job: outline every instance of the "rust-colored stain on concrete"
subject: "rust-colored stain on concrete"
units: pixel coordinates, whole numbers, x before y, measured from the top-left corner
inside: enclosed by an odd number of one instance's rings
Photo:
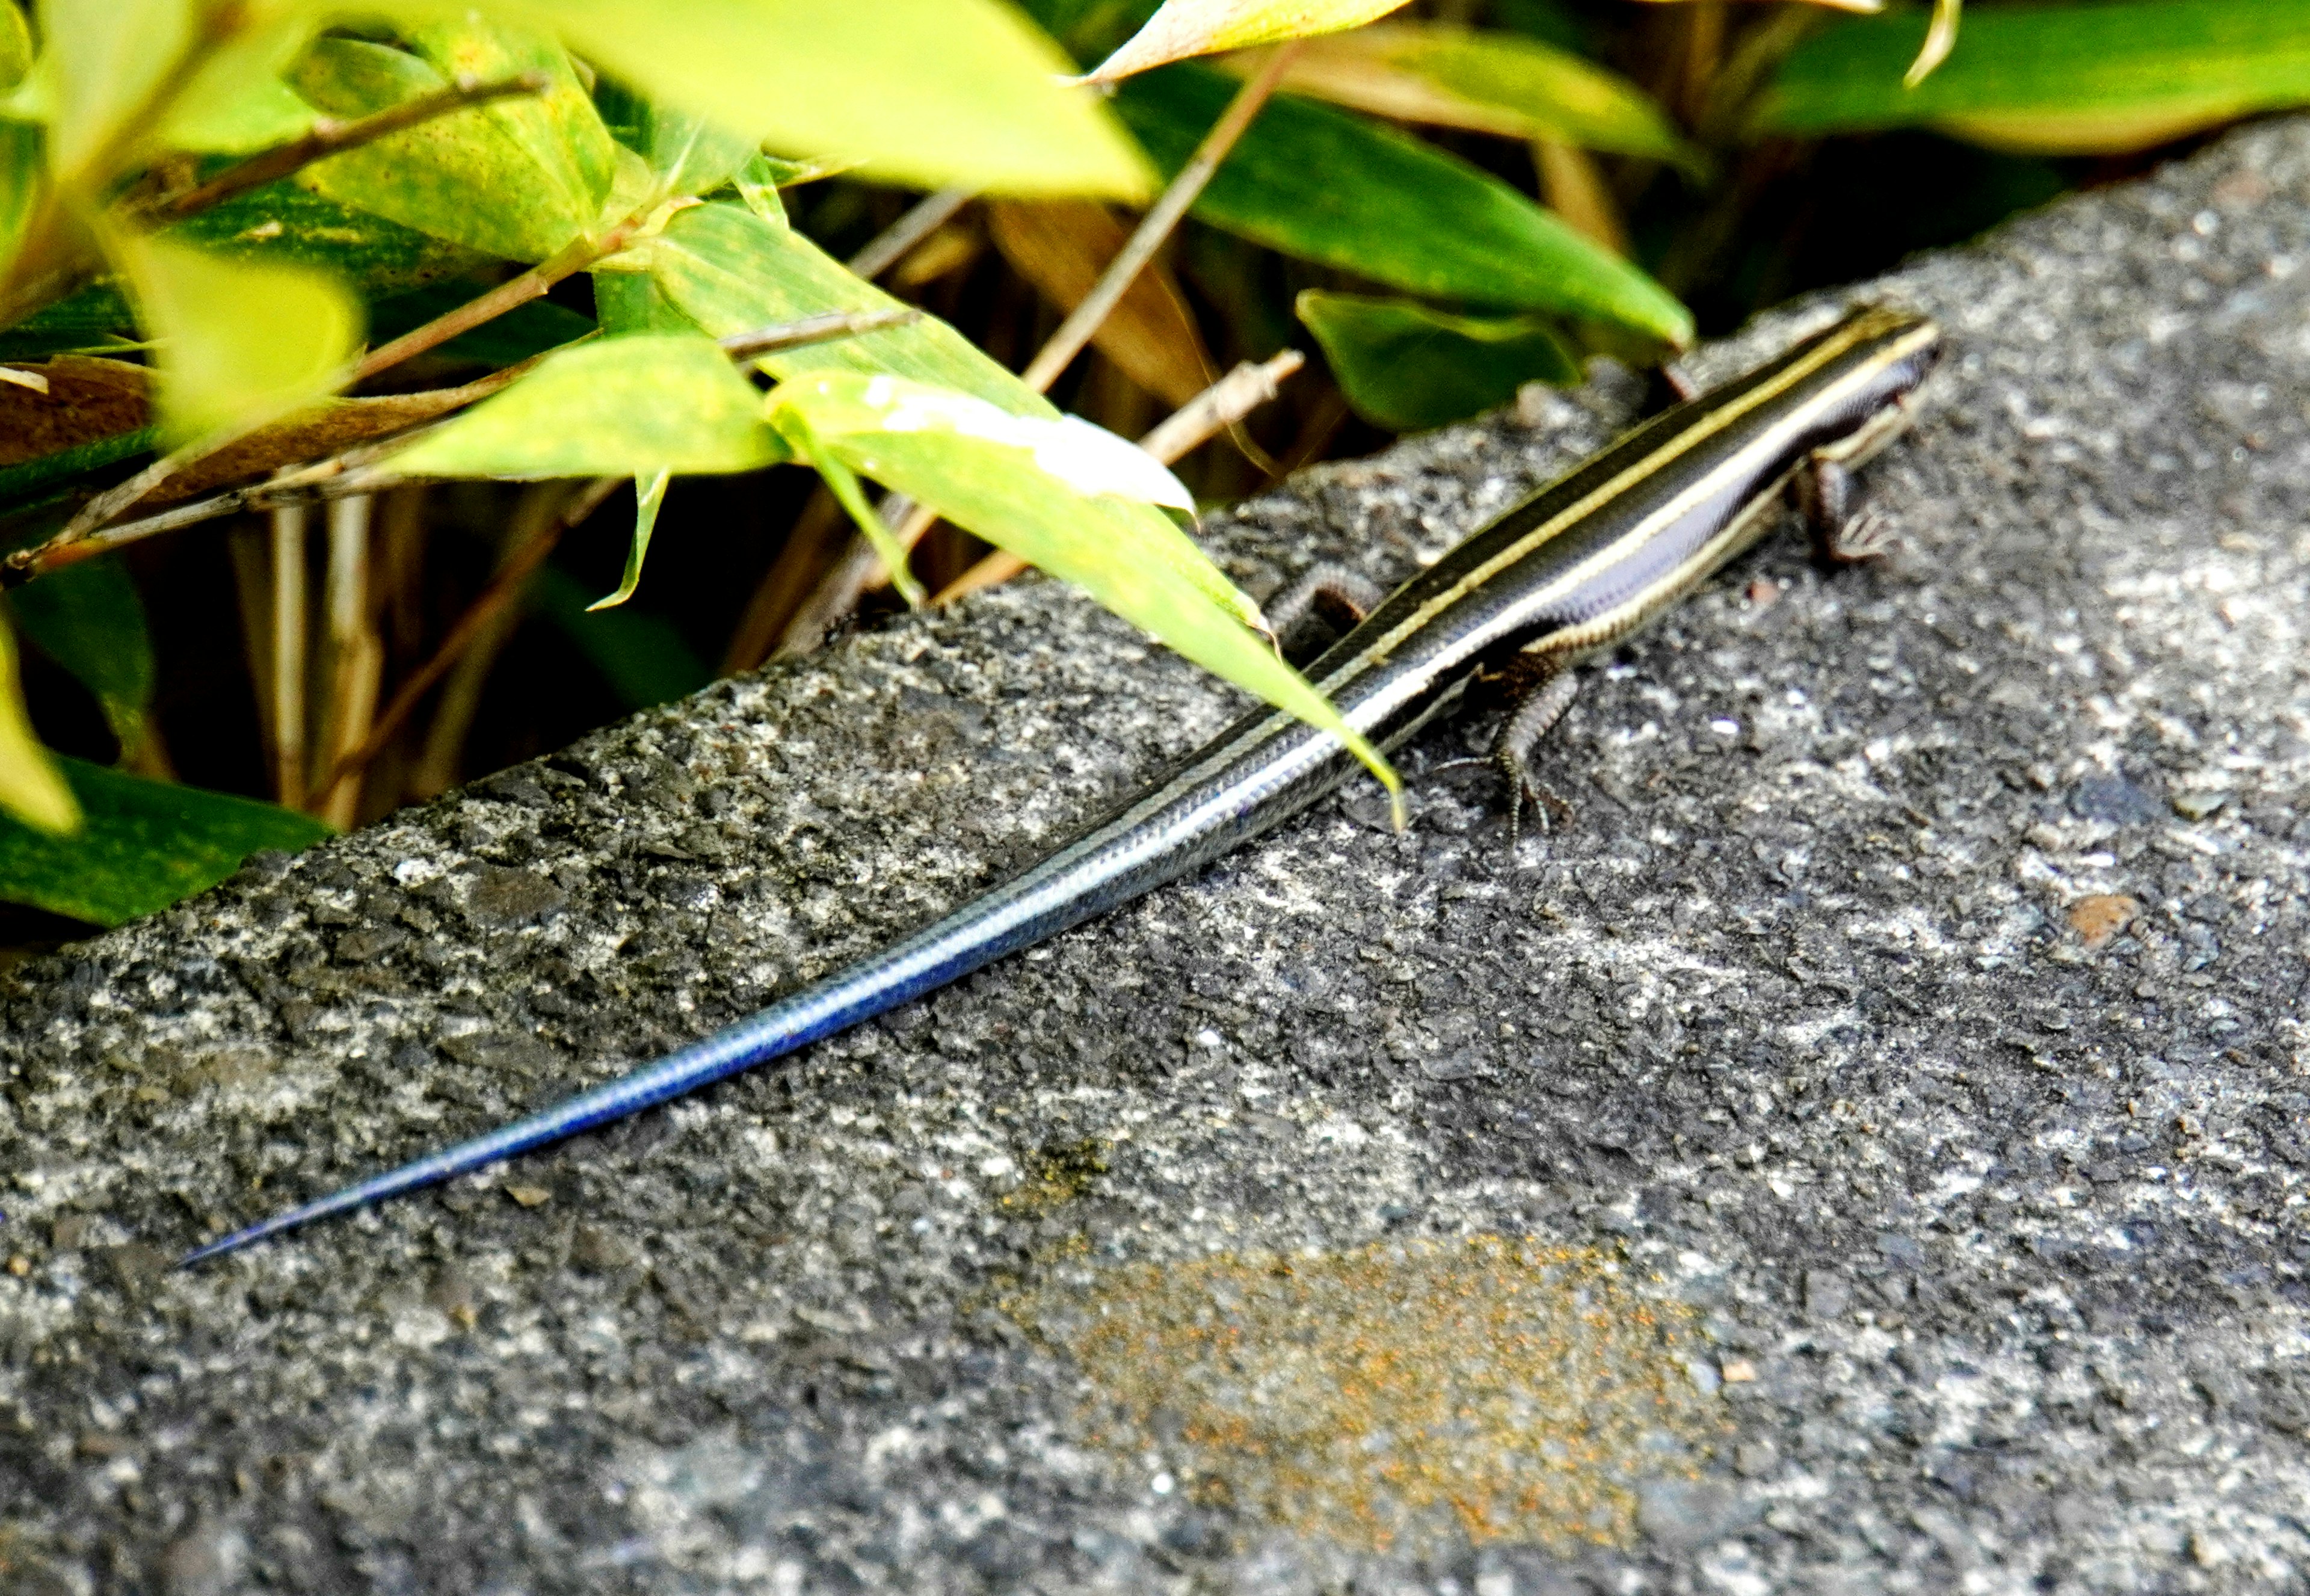
[[[1624,1544],[1634,1533],[1637,1480],[1692,1472],[1725,1420],[1687,1372],[1699,1348],[1691,1310],[1642,1290],[1620,1262],[1594,1251],[1489,1236],[1455,1240],[1390,1242],[1318,1256],[1232,1255],[1096,1271],[1087,1286],[1045,1285],[1005,1302],[1012,1315],[1072,1355],[1095,1388],[1093,1438],[1137,1458],[1157,1453],[1180,1489],[1353,1548],[1407,1550],[1446,1540]]]

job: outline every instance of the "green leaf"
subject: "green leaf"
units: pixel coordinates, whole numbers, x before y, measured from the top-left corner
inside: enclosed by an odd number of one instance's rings
[[[1689,312],[1651,278],[1589,240],[1498,178],[1427,143],[1343,112],[1290,97],[1269,103],[1213,178],[1193,211],[1198,219],[1295,256],[1346,270],[1393,288],[1475,305],[1593,317],[1677,348],[1689,343],[1694,327]],[[1130,80],[1116,91],[1118,110],[1167,172],[1182,166],[1234,92],[1229,78],[1206,68],[1175,65]],[[1311,174],[1353,174],[1352,180],[1311,180]]]
[[[803,412],[773,407],[772,421],[799,456],[810,460],[824,483],[891,576],[892,582],[909,606],[920,606],[925,596],[925,588],[910,570],[906,550],[899,543],[891,528],[867,501],[857,477],[839,454],[818,440]]]
[[[156,678],[154,655],[139,594],[122,560],[108,554],[64,566],[11,594],[9,605],[24,637],[82,683],[96,698],[120,747],[123,762],[133,759],[149,737],[148,720]]]
[[[35,360],[61,351],[109,352],[136,343],[135,317],[117,279],[100,278],[64,299],[46,306],[0,332],[0,360]]]
[[[529,592],[533,603],[579,650],[630,709],[645,708],[687,696],[708,685],[713,674],[666,618],[630,608],[592,612],[588,588],[558,566],[548,565],[533,579]]]
[[[595,308],[600,328],[607,337],[621,337],[635,334],[701,334],[702,328],[672,302],[655,278],[637,272],[596,270],[592,275],[595,287]]]
[[[1960,46],[1944,65],[1914,89],[1902,77],[1924,44],[1930,20],[1920,12],[1841,19],[1798,48],[1782,65],[1752,116],[1750,132],[1808,136],[1924,124],[1995,148],[2049,153],[2123,152],[2145,148],[2249,113],[2310,103],[2310,0],[2131,0],[2115,4],[1980,7],[1967,15]]]
[[[681,212],[659,234],[607,263],[612,269],[647,273],[672,305],[715,337],[729,336],[825,311],[904,309],[902,303],[859,278],[801,235],[757,217],[739,205],[716,202]],[[827,369],[897,376],[979,395],[1015,412],[1055,417],[1058,412],[944,321],[925,316],[912,323],[764,355],[757,363],[776,377]],[[595,273],[599,284],[615,273],[606,270]]]
[[[547,73],[554,85],[545,96],[508,98],[454,113],[315,164],[299,180],[341,203],[495,256],[521,261],[542,261],[595,221],[614,173],[613,144],[560,49],[530,37],[474,23],[419,30],[415,39],[431,58],[359,39],[325,38],[300,60],[291,83],[314,107],[342,118],[359,117],[447,86],[445,71],[477,70],[485,81],[530,69]]]
[[[1191,56],[1352,29],[1401,7],[1405,0],[1166,0],[1164,4],[1134,36],[1088,75],[1087,82],[1106,83]]]
[[[0,0],[0,95],[13,91],[28,73],[34,58],[34,46],[28,18],[13,0]]]
[[[742,472],[780,462],[787,452],[761,414],[760,395],[712,341],[693,335],[635,335],[587,343],[553,356],[509,387],[391,458],[392,468],[406,475],[532,479],[577,476]]]
[[[283,180],[235,196],[169,230],[165,238],[203,247],[229,258],[306,267],[328,272],[354,285],[364,297],[391,296],[445,277],[467,273],[489,258],[481,252],[338,202],[292,181]]]
[[[925,412],[919,389],[887,379],[823,370],[795,377],[774,391],[770,403],[803,417],[817,444],[851,468],[936,509],[957,525],[1085,589],[1095,600],[1189,658],[1341,738],[1394,789],[1394,776],[1376,751],[1345,725],[1333,707],[1278,657],[1271,646],[1168,559],[1149,559],[1131,519],[1158,512],[1090,493],[1045,467],[1045,462],[1083,469],[1083,456],[1062,444],[1039,451],[1029,440],[1061,429],[1062,423],[1022,421],[984,407],[1001,419],[981,429],[952,420],[972,414],[944,395]],[[1083,481],[1105,481],[1105,468],[1093,464]]]
[[[110,171],[86,169],[130,135],[134,122],[194,43],[195,23],[190,0],[41,0],[39,14],[51,107],[48,151],[52,170],[75,187],[104,182]]]
[[[597,329],[594,321],[551,300],[541,299],[529,301],[430,351],[429,359],[465,361],[493,368],[507,366],[583,337]],[[434,284],[378,302],[371,308],[369,334],[372,343],[380,344],[433,320],[476,297],[484,288],[470,280]]]
[[[728,131],[697,115],[660,106],[612,80],[605,80],[597,87],[595,102],[609,131],[618,142],[642,156],[657,181],[660,195],[695,195],[714,192],[751,162],[763,160],[754,140]]]
[[[735,204],[710,204],[682,212],[656,237],[619,258],[619,264],[648,271],[672,304],[715,337],[725,337],[822,311],[893,309],[899,302],[857,277],[799,234],[765,221]],[[983,398],[1012,415],[1055,420],[1059,412],[942,320],[925,317],[907,325],[765,355],[754,363],[781,380],[808,372],[836,371],[897,377]],[[1258,619],[1258,612],[1166,516],[1143,506],[1117,510],[1145,553],[1159,559],[1246,624]]]
[[[39,196],[44,173],[42,131],[38,126],[20,122],[0,121],[0,277],[4,277],[22,239],[23,230]]]
[[[586,606],[589,612],[617,607],[626,603],[635,593],[672,473],[662,470],[648,475],[635,477],[636,524],[620,586],[611,594]]]
[[[789,221],[778,188],[783,179],[778,169],[787,164],[757,153],[733,174],[732,183],[746,208],[762,221],[783,226]]]
[[[13,632],[4,622],[0,622],[0,827],[38,841],[41,833],[55,836],[71,832],[81,824],[81,809],[51,753],[38,742],[22,698]],[[4,864],[0,864],[0,883],[5,883]]]
[[[1002,0],[877,0],[866,4],[824,4],[824,0],[689,0],[672,19],[659,0],[528,0],[522,13],[559,30],[580,53],[652,95],[795,155],[863,160],[879,179],[934,186],[957,183],[1008,194],[1085,193],[1138,199],[1149,190],[1146,164],[1092,93],[1058,82],[1071,66],[1052,43]]]
[[[1525,381],[1575,383],[1581,374],[1576,361],[1548,322],[1534,317],[1473,317],[1450,315],[1410,300],[1373,299],[1310,290],[1297,297],[1298,314],[1315,334],[1343,392],[1359,414],[1386,429],[1407,432],[1456,421],[1508,402]]]
[[[68,837],[49,837],[13,821],[0,819],[0,898],[110,926],[160,909],[213,885],[234,872],[250,854],[268,848],[296,852],[331,834],[317,820],[240,797],[138,777],[67,757],[57,760],[86,820],[79,832]]]
[[[190,82],[174,98],[153,143],[169,150],[244,155],[305,134],[316,121],[314,110],[288,88],[282,75],[309,44],[320,18],[317,8],[298,0],[269,21],[235,32],[220,45],[206,48]]]
[[[335,281],[307,270],[231,260],[163,239],[116,239],[115,251],[131,276],[146,330],[159,343],[163,430],[180,440],[221,428],[248,426],[284,412],[329,390],[340,378],[359,336],[359,306]]]
[[[1445,23],[1386,24],[1316,41],[1294,59],[1283,82],[1288,90],[1376,114],[1524,139],[1547,138],[1591,149],[1667,160],[1696,176],[1706,173],[1707,156],[1681,136],[1656,103],[1632,83],[1566,50],[1507,32],[1474,30]]]
[[[158,429],[147,427],[88,441],[50,454],[0,467],[0,507],[16,507],[47,488],[152,450],[159,439]]]

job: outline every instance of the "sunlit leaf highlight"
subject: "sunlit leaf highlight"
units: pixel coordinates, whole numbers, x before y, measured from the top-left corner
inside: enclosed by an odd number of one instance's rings
[[[0,826],[32,837],[68,834],[81,824],[81,808],[56,762],[34,734],[22,693],[15,644],[11,628],[0,620]],[[0,895],[5,891],[5,865],[0,865]]]
[[[1402,7],[1405,0],[1168,0],[1133,36],[1086,76],[1086,82],[1107,83],[1172,62],[1199,56],[1333,32],[1359,26]]]

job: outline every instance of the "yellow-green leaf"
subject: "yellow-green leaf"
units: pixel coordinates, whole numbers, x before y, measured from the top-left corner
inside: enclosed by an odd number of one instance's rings
[[[39,13],[50,110],[48,154],[52,171],[78,186],[101,182],[112,174],[87,168],[135,136],[135,121],[195,42],[195,19],[190,0],[42,0]]]
[[[851,468],[938,510],[955,524],[1081,587],[1101,603],[1196,663],[1339,737],[1394,788],[1394,776],[1376,750],[1344,724],[1334,707],[1277,656],[1270,646],[1168,560],[1147,559],[1127,516],[1156,512],[1083,491],[1038,464],[1037,452],[1008,436],[920,423],[902,403],[893,407],[890,379],[821,370],[793,378],[775,391],[770,403],[804,417],[814,439]]]
[[[1343,392],[1359,415],[1392,430],[1404,431],[1448,424],[1508,402],[1525,381],[1576,382],[1580,368],[1550,323],[1530,316],[1486,317],[1456,317],[1410,300],[1376,299],[1309,290],[1297,297],[1298,313],[1316,337]]]
[[[1706,170],[1706,157],[1681,135],[1658,105],[1633,84],[1574,54],[1523,36],[1436,23],[1386,23],[1311,42],[1291,63],[1283,82],[1287,90],[1381,115],[1523,139],[1547,138],[1596,150],[1663,159],[1696,173]]]
[[[320,395],[338,382],[360,336],[360,307],[335,279],[313,271],[227,258],[162,239],[117,239],[114,251],[127,273],[146,334],[157,343],[163,427],[179,440],[217,429],[253,425]]]
[[[57,760],[86,822],[75,835],[57,838],[0,819],[0,898],[108,925],[154,912],[214,884],[239,868],[247,856],[264,848],[296,852],[331,834],[328,827],[310,817],[230,794],[147,779],[76,759]]]
[[[14,0],[0,0],[0,95],[13,91],[30,70],[34,56],[33,43],[28,19]]]
[[[80,824],[80,809],[52,757],[34,735],[22,695],[13,635],[4,623],[0,623],[0,809],[31,828],[51,834],[68,833]]]
[[[671,305],[717,338],[828,310],[890,310],[899,303],[852,273],[801,235],[730,204],[716,203],[682,212],[656,239],[618,258],[618,264],[647,271]],[[832,342],[772,352],[757,360],[757,366],[780,379],[826,369],[898,377],[975,395],[1013,415],[1056,420],[1055,408],[946,324],[925,316],[911,323]],[[1145,506],[1119,508],[1146,553],[1162,559],[1225,609],[1249,623],[1259,612],[1166,516]]]
[[[250,152],[303,135],[316,121],[314,110],[288,88],[282,76],[310,42],[321,16],[317,7],[291,2],[283,13],[267,23],[245,29],[205,53],[189,82],[174,98],[153,143],[168,150],[236,154]]]
[[[1072,67],[1052,42],[1003,0],[882,0],[847,4],[817,0],[690,0],[671,17],[661,0],[524,0],[522,13],[560,34],[590,59],[648,92],[790,154],[859,160],[882,180],[1026,194],[1079,192],[1136,199],[1150,187],[1146,164],[1091,92],[1059,82]]]
[[[300,60],[290,80],[301,96],[321,110],[343,119],[366,116],[447,85],[447,73],[471,72],[487,81],[533,69],[547,73],[554,86],[543,96],[510,98],[458,111],[308,167],[300,179],[331,199],[501,258],[534,262],[552,254],[596,221],[614,173],[613,143],[560,48],[534,37],[473,22],[415,30],[429,56],[358,39],[324,38]]]
[[[635,478],[636,523],[620,585],[613,593],[586,606],[589,612],[621,606],[636,593],[656,524],[673,473],[663,469]]]
[[[1981,7],[1966,18],[1961,49],[1914,89],[1902,80],[1926,41],[1932,22],[1924,12],[1844,19],[1809,39],[1785,61],[1753,115],[1751,132],[1809,136],[1926,124],[1993,147],[2051,153],[2114,152],[2141,149],[2254,112],[2310,104],[2310,0],[2123,0],[2110,4]]]
[[[1086,82],[1105,83],[1187,57],[1351,29],[1400,8],[1405,0],[1168,0],[1138,32],[1088,75]]]
[[[780,462],[787,453],[761,415],[760,395],[711,340],[694,335],[638,334],[584,344],[554,355],[511,386],[392,458],[393,468],[405,475],[528,479],[577,476],[742,472]]]

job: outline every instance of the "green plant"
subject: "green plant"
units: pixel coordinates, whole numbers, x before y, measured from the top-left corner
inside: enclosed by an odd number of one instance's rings
[[[1150,446],[1168,454],[1218,438],[1180,470],[1207,500],[1385,432],[1455,421],[1606,354],[1645,361],[1831,267],[1859,230],[1858,264],[1968,230],[2138,151],[2310,96],[2310,0],[2123,0],[1838,15],[1824,5],[1552,0],[896,0],[843,9],[793,0],[496,0],[475,10],[430,0],[48,0],[33,17],[0,0],[0,515],[13,628],[31,645],[34,717],[113,771],[44,752],[0,642],[1,897],[97,921],[150,908],[230,869],[240,846],[291,846],[340,826],[454,780],[492,682],[541,647],[573,647],[602,686],[598,716],[700,682],[699,628],[723,628],[722,669],[807,644],[883,587],[909,603],[1040,565],[1234,682],[1321,723],[1330,712],[1259,638],[1256,614],[1183,528],[1196,499],[1181,478],[1119,440],[1306,329],[1329,369],[1255,413],[1285,361],[1188,409]],[[174,708],[163,633],[215,626],[153,576],[163,559],[230,576],[247,657],[241,713],[265,758],[216,755],[207,724]],[[703,584],[651,577],[667,560],[736,559],[688,508],[752,483],[784,530],[736,615]],[[1907,214],[1831,236],[1805,207],[1865,194],[1870,160],[1936,161]],[[611,551],[586,517],[630,485],[633,518],[605,577],[578,576]],[[177,768],[279,800],[280,811],[169,783]],[[577,730],[546,715],[508,752]],[[1151,206],[1135,240],[1107,206]],[[902,187],[940,191],[899,215]]]

